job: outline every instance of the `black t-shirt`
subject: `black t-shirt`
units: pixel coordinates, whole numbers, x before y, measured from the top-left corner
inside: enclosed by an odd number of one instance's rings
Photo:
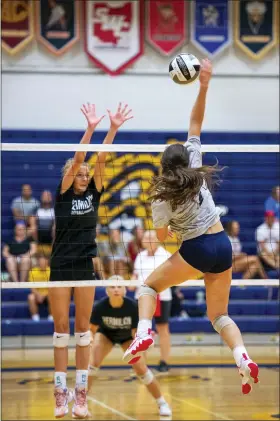
[[[136,302],[130,298],[124,297],[124,302],[122,307],[117,308],[113,308],[110,304],[109,297],[105,297],[98,302],[94,305],[90,321],[92,325],[93,324],[99,326],[99,331],[100,331],[110,338],[113,342],[124,341],[131,338],[132,333],[132,329],[137,328],[138,322],[138,307]]]
[[[52,250],[51,263],[51,267],[56,267],[89,257],[95,257],[97,252],[95,240],[96,236],[96,228],[100,198],[103,191],[98,192],[95,185],[94,179],[92,178],[86,191],[80,195],[74,193],[73,184],[67,191],[62,194],[60,193],[62,180],[57,188],[55,206],[55,239]]]
[[[10,254],[17,256],[27,253],[30,251],[30,244],[33,240],[31,238],[27,238],[20,242],[19,242],[14,239],[6,244],[8,245]]]

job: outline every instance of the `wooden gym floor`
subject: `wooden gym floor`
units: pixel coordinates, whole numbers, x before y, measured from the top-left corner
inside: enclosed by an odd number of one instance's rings
[[[241,382],[229,351],[224,346],[178,346],[172,348],[171,370],[168,375],[160,375],[154,370],[160,383],[163,394],[172,406],[173,412],[172,420],[275,420],[279,419],[279,356],[278,346],[248,346],[248,353],[261,365],[260,374],[260,384],[256,385],[250,395],[244,397],[241,393]],[[2,420],[53,420],[52,349],[32,349],[28,350],[2,350]],[[121,351],[117,346],[103,363],[107,367],[101,370],[89,396],[89,408],[92,415],[91,420],[156,420],[165,419],[159,416],[153,399],[148,393],[145,387],[130,375],[130,371],[121,361]],[[156,347],[149,355],[149,362],[151,366],[158,364],[158,351]],[[68,378],[68,385],[73,388],[75,371],[70,368]],[[74,366],[74,350],[70,349],[69,367]],[[72,419],[69,414],[65,419]]]

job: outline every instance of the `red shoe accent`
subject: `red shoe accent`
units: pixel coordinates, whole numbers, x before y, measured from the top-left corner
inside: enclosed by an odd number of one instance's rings
[[[153,339],[151,338],[149,339],[148,339],[144,341],[140,344],[139,344],[135,350],[131,351],[132,356],[133,355],[135,355],[139,352],[145,352],[153,342]]]
[[[243,385],[242,386],[242,393],[245,394],[249,394],[251,390],[252,389],[250,384],[248,383]]]
[[[250,375],[253,379],[257,379],[258,377],[259,372],[259,368],[258,368],[257,364],[253,363],[249,363],[248,366],[250,369]]]
[[[140,360],[141,357],[136,357],[131,360],[127,362],[129,363],[127,364],[131,364],[132,365],[136,363]]]
[[[248,359],[248,356],[244,353],[243,352],[242,356],[245,361],[249,360]]]

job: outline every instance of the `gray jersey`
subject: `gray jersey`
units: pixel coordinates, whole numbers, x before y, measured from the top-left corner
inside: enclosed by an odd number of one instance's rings
[[[207,187],[206,183],[204,182],[199,194],[195,199],[177,207],[177,208],[173,213],[169,203],[156,201],[152,203],[152,212],[153,224],[155,228],[160,228],[169,225],[172,231],[176,233],[178,238],[182,241],[188,240],[199,236],[203,234],[213,225],[219,221],[220,210],[216,208],[211,194]],[[202,159],[200,138],[192,135],[185,144],[189,154],[189,166],[192,168],[197,168],[202,166]]]

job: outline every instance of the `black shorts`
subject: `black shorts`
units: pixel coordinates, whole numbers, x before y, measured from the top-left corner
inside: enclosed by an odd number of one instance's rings
[[[105,329],[100,328],[96,331],[100,333],[101,333],[109,340],[115,345],[115,344],[119,344],[121,345],[126,342],[129,341],[133,341],[133,339],[131,335],[129,336],[125,336],[121,338],[118,338],[113,335],[109,332],[104,330]]]
[[[69,262],[70,263],[60,265],[59,267],[52,267],[52,263],[51,266],[50,281],[77,281],[96,280],[96,276],[94,272],[94,268],[92,258],[84,258],[86,259],[81,259]]]
[[[160,312],[161,312],[160,316],[156,316],[154,317],[156,325],[157,324],[164,324],[169,322],[169,318],[171,317],[171,312],[172,300],[168,300],[170,301],[160,301]]]

